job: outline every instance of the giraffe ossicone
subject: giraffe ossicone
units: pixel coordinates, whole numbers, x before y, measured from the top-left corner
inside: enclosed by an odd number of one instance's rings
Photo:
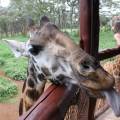
[[[30,36],[29,40],[25,43],[17,42],[17,46],[15,41],[6,41],[7,44],[11,47],[14,54],[19,53],[19,55],[26,56],[29,58],[33,70],[35,75],[32,75],[37,79],[32,84],[28,85],[28,87],[29,91],[34,88],[34,90],[38,91],[38,93],[40,93],[35,95],[40,95],[46,80],[48,79],[52,81],[53,83],[57,84],[61,84],[69,86],[73,84],[74,84],[84,89],[91,95],[94,97],[101,96],[106,96],[106,97],[111,105],[112,108],[116,115],[116,116],[120,116],[120,102],[119,104],[120,97],[114,89],[113,87],[114,83],[114,78],[102,68],[97,60],[93,57],[88,54],[72,41],[71,38],[66,35],[62,32],[52,23],[47,20],[42,18],[41,21],[41,26],[36,28],[35,25],[30,26]],[[27,92],[28,98],[31,97],[31,93]],[[29,87],[31,85],[33,88]],[[27,84],[29,83],[28,81]]]

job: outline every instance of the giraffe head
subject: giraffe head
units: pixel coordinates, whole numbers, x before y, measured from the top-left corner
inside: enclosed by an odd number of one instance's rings
[[[6,43],[9,44],[12,50],[15,54],[17,56],[23,55],[24,56],[30,57],[33,61],[33,62],[36,67],[38,73],[47,69],[47,74],[51,73],[50,74],[54,75],[51,77],[55,77],[61,73],[64,76],[68,76],[71,80],[69,81],[71,84],[75,84],[85,89],[91,94],[95,96],[103,95],[104,94],[109,101],[110,104],[114,111],[117,116],[120,115],[120,104],[119,102],[120,98],[113,88],[114,82],[114,78],[104,70],[96,59],[88,54],[72,41],[70,37],[69,37],[59,30],[57,26],[50,22],[48,18],[44,16],[41,20],[41,25],[37,28],[33,23],[29,28],[30,38],[27,43],[22,43],[14,41],[9,40],[6,40]],[[42,68],[41,64],[45,66]],[[55,68],[59,69],[57,72]],[[53,73],[53,71],[56,71],[56,72]]]

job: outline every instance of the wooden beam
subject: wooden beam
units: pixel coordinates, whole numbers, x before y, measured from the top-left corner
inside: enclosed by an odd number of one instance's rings
[[[103,60],[108,58],[113,57],[119,54],[120,54],[120,47],[116,47],[118,48],[107,49],[103,51],[99,52],[98,57],[99,60]]]
[[[90,53],[90,46],[91,32],[91,0],[80,0],[80,46],[88,53]]]
[[[96,57],[98,53],[99,43],[99,1],[97,0],[80,0],[80,45],[86,52],[91,54],[91,55]]]
[[[98,55],[99,38],[99,0],[80,0],[80,46],[88,53],[95,57]],[[87,119],[88,120],[94,120],[94,113],[96,101],[96,99],[87,97],[85,98],[89,100],[84,100],[89,102],[90,103],[86,103],[87,110],[85,111],[87,112],[89,113],[83,113],[86,114],[88,116]],[[82,116],[80,116],[80,119],[82,119]]]
[[[91,32],[90,47],[90,54],[95,57],[96,57],[97,60],[98,51],[99,47],[99,28],[100,24],[99,19],[99,0],[91,0]]]

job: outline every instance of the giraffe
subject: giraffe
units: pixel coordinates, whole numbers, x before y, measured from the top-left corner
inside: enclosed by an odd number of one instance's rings
[[[19,109],[19,116],[23,114],[25,112],[23,111],[28,111],[33,105],[35,103],[42,93],[43,93],[46,81],[44,79],[45,79],[44,75],[43,74],[39,75],[38,79],[37,76],[38,75],[34,73],[36,72],[35,70],[34,63],[33,65],[30,59],[29,60],[28,65],[27,76],[27,80],[25,81],[24,82],[22,90],[22,96],[20,100]],[[42,80],[44,81],[42,82],[41,82]]]
[[[113,59],[115,60],[109,61],[105,63],[104,64],[103,66],[106,71],[112,75],[115,79],[115,87],[118,92],[120,92],[120,55],[118,55]]]
[[[114,77],[115,81],[115,86],[114,86],[116,90],[116,91],[120,93],[120,55],[117,55],[114,59],[106,62],[102,65],[105,70]],[[104,104],[107,104],[105,100],[103,99],[99,99],[97,102],[97,104],[96,109],[100,109]]]
[[[8,44],[12,50],[16,57],[17,56],[26,56],[30,60],[29,64],[33,66],[32,67],[33,71],[29,74],[31,77],[27,79],[24,89],[23,95],[25,100],[24,104],[28,103],[27,110],[33,105],[37,98],[33,101],[32,94],[40,96],[42,94],[43,90],[45,84],[47,79],[51,81],[53,83],[59,85],[64,85],[68,87],[70,89],[72,84],[74,84],[81,88],[86,90],[90,96],[95,97],[101,97],[106,96],[106,97],[111,105],[112,108],[116,115],[116,116],[120,116],[120,106],[119,101],[120,97],[114,89],[113,87],[114,83],[114,78],[103,69],[98,61],[93,57],[88,54],[84,51],[76,44],[72,41],[70,37],[66,35],[58,29],[58,27],[52,23],[51,23],[47,17],[43,17],[41,20],[42,25],[41,23],[40,27],[36,27],[33,23],[30,27],[30,36],[29,40],[25,43],[12,40],[4,40],[4,42]],[[115,98],[115,102],[111,102],[114,100]],[[33,80],[30,78],[34,78]],[[35,80],[37,81],[35,84]],[[34,74],[31,73],[33,72]],[[32,103],[31,101],[32,98]]]

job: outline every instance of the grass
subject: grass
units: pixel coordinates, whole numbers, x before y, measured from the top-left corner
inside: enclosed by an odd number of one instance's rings
[[[79,36],[79,32],[77,31],[72,31],[74,32],[70,33],[69,34],[74,42],[78,44],[79,44],[79,40],[80,40]]]
[[[7,76],[13,78],[15,80],[25,80],[26,78],[26,76],[27,72],[26,74],[27,70],[27,60],[23,58],[19,59],[15,58],[10,58],[6,60],[5,64],[1,67],[4,72],[5,72]]]
[[[71,37],[74,42],[78,44],[79,44],[79,39],[80,41],[79,34],[79,30],[77,29],[72,29],[72,33],[70,29],[64,29],[66,30],[63,29],[62,31]]]
[[[28,40],[28,36],[22,35],[13,35],[15,36],[4,37],[4,39],[16,40],[24,42],[24,41]]]
[[[114,35],[112,31],[100,31],[99,37],[100,35],[99,40],[99,51],[104,50],[102,49],[112,48],[116,46],[116,42],[114,38]],[[80,41],[79,35],[79,31],[77,29],[73,29],[72,34],[69,29],[65,29],[67,30],[62,30],[66,32],[64,33],[67,33],[69,36],[70,34],[70,36],[73,40],[75,43],[79,44],[79,39]]]
[[[12,98],[17,95],[18,91],[18,90],[15,84],[14,84],[9,80],[6,79],[2,77],[0,77],[0,102],[4,102],[11,98]]]
[[[99,46],[99,50],[107,49],[108,48],[112,48],[116,46],[116,42],[113,36],[114,36],[112,31],[102,32],[101,30],[100,35]]]
[[[27,69],[26,70],[27,64],[27,60],[24,58],[15,58],[13,54],[9,48],[7,47],[9,46],[7,46],[2,43],[0,45],[0,57],[1,55],[0,60],[0,69],[4,71],[8,77],[10,77],[16,80],[24,80],[26,79],[26,75]],[[27,40],[27,37],[23,36],[19,35],[21,36],[17,36],[6,38],[9,39],[13,39],[21,41],[23,41]]]

